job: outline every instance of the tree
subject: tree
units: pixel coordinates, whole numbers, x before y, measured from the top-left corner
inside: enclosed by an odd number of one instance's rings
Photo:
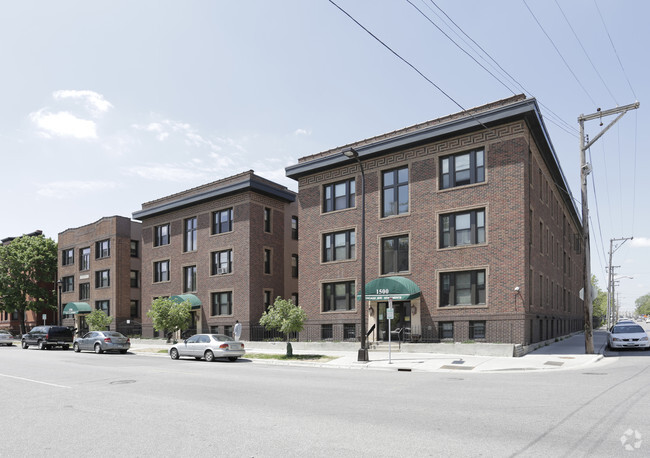
[[[637,315],[650,315],[650,293],[636,299],[635,303],[636,307],[635,306],[635,311]]]
[[[300,307],[296,305],[290,300],[285,300],[278,296],[274,303],[261,315],[260,324],[268,330],[277,330],[286,335],[287,347],[286,356],[293,356],[290,340],[290,334],[293,332],[299,332],[303,330],[305,321],[307,317],[305,311]]]
[[[105,330],[110,324],[113,321],[113,317],[109,317],[103,310],[99,309],[94,309],[90,314],[86,315],[86,322],[89,326],[90,331],[94,331]]]
[[[58,254],[57,245],[53,240],[40,235],[17,237],[8,243],[0,246],[0,309],[9,313],[18,312],[20,323],[21,333],[25,333],[25,310],[41,311],[48,309],[56,309],[56,292],[52,286],[57,273],[57,264]]]
[[[147,312],[147,316],[151,318],[155,330],[167,332],[167,342],[170,343],[173,333],[181,329],[188,327],[191,321],[191,305],[189,301],[179,302],[173,300],[169,298],[157,298],[152,302],[151,309]]]
[[[593,313],[594,327],[601,326],[602,322],[606,320],[607,310],[607,293],[601,290],[598,286],[598,281],[596,276],[592,274],[592,284],[593,288],[596,293],[593,302]]]

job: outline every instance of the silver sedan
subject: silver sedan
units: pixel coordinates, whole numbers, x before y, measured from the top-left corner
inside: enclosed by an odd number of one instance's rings
[[[16,340],[14,336],[8,331],[4,330],[0,330],[0,345],[3,345],[12,346],[15,341],[16,343]]]
[[[245,354],[244,345],[242,342],[236,341],[231,337],[220,334],[196,334],[180,343],[176,344],[170,348],[169,353],[170,357],[175,360],[182,356],[193,357],[198,360],[204,359],[209,362],[213,361],[217,358],[227,358],[231,361],[235,361]]]
[[[639,325],[632,322],[620,322],[611,328],[608,337],[608,347],[611,349],[627,348],[650,349],[650,342],[646,331]]]
[[[73,346],[74,352],[79,352],[83,350],[93,351],[96,353],[100,354],[106,351],[118,351],[124,355],[130,347],[130,339],[119,332],[111,331],[90,331],[82,337],[75,340]]]

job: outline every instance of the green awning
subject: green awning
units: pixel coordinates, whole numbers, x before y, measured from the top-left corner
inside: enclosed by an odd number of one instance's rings
[[[91,311],[91,307],[88,303],[82,302],[70,302],[66,304],[62,313],[65,315],[70,315],[90,313]]]
[[[189,301],[191,305],[191,310],[201,309],[202,304],[198,297],[192,294],[184,294],[180,295],[170,296],[171,300],[181,303],[187,301]]]
[[[366,284],[365,289],[366,301],[386,301],[390,299],[400,301],[415,299],[421,295],[421,290],[412,280],[402,277],[396,276],[391,277],[383,277],[373,280]],[[361,300],[361,291],[357,295],[357,299]]]

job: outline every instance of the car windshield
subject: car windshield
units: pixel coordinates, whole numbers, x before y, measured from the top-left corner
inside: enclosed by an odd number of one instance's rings
[[[213,334],[212,337],[214,340],[222,342],[227,341],[234,341],[234,339],[228,336],[220,334]]]
[[[638,333],[645,333],[644,329],[640,326],[636,325],[627,325],[623,326],[615,326],[612,331],[612,333],[617,334]]]

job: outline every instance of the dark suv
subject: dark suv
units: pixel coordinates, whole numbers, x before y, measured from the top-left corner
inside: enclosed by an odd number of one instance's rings
[[[71,329],[61,326],[38,326],[22,336],[21,344],[23,349],[27,349],[31,345],[35,345],[42,350],[58,346],[63,348],[64,350],[68,350],[73,341],[73,334]]]

